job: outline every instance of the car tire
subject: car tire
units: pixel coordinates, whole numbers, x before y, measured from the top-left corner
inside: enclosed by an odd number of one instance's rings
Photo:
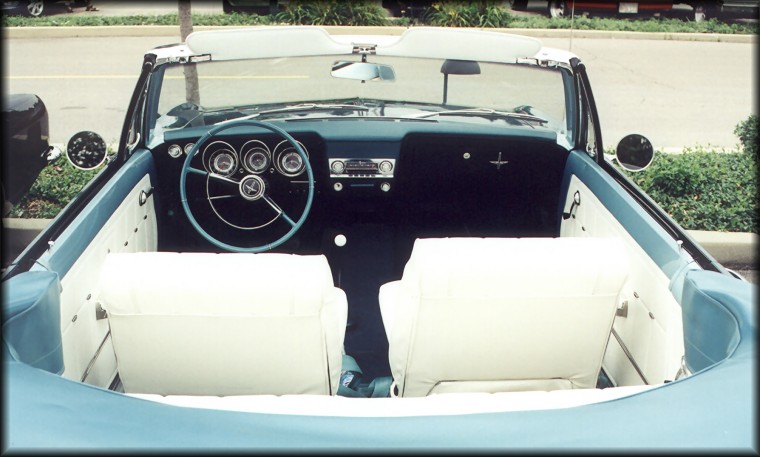
[[[565,17],[565,6],[566,4],[564,0],[549,0],[549,16],[553,18],[558,18]]]
[[[44,12],[45,8],[44,7],[44,2],[41,0],[29,0],[27,6],[27,11],[30,16],[37,17],[41,16]]]

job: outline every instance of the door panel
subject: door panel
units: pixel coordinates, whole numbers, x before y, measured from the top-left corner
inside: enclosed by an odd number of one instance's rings
[[[671,280],[644,250],[638,242],[602,203],[578,176],[571,174],[565,204],[565,211],[569,211],[576,191],[580,196],[581,204],[576,206],[571,217],[562,221],[560,236],[579,236],[614,237],[622,239],[628,248],[630,271],[622,292],[619,312],[616,317],[603,364],[606,373],[617,386],[661,383],[675,378],[684,352],[681,309],[670,289]]]
[[[153,184],[153,161],[148,151],[143,151],[134,155],[75,219],[39,260],[35,268],[55,271],[61,276],[61,329],[65,370],[63,376],[70,379],[107,387],[116,373],[116,362],[110,342],[108,323],[98,312],[97,298],[100,268],[108,252],[132,252],[155,251],[157,247],[157,221],[152,194]]]

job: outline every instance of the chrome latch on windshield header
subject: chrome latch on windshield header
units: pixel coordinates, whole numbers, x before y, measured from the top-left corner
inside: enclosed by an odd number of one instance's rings
[[[376,54],[376,46],[378,45],[372,44],[359,44],[353,43],[352,54],[360,54],[364,55],[371,54],[373,55]]]
[[[173,63],[178,63],[182,64],[202,62],[211,60],[211,54],[199,54],[201,55],[177,56],[172,56],[166,59],[166,62]]]

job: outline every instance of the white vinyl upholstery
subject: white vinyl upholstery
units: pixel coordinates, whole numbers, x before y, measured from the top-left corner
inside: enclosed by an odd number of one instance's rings
[[[120,376],[125,392],[167,395],[202,395],[223,396],[234,395],[335,394],[338,388],[347,315],[346,293],[334,286],[330,269],[324,256],[302,256],[270,253],[254,254],[158,253],[108,254],[102,271],[99,301],[107,313]]]
[[[627,261],[625,247],[616,239],[569,238],[455,238],[417,239],[401,280],[381,285],[379,297],[381,312],[389,342],[390,365],[399,396],[416,397],[437,393],[464,392],[497,392],[594,388],[614,318],[620,291],[627,274]]]

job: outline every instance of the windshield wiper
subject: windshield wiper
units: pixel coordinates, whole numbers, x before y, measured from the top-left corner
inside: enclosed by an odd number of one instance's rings
[[[367,107],[349,104],[323,104],[308,103],[304,104],[294,105],[259,112],[258,115],[262,115],[282,113],[288,113],[304,111],[332,111],[339,110],[360,111],[365,112],[370,110]]]
[[[435,112],[413,115],[408,117],[418,119],[439,116],[471,116],[491,118],[493,117],[500,118],[514,119],[526,121],[538,122],[543,124],[548,123],[548,120],[529,114],[502,111],[484,108],[471,108],[467,109],[461,109]]]
[[[221,121],[218,124],[229,122],[236,120],[241,120],[252,119],[257,117],[283,113],[291,113],[315,111],[353,111],[366,112],[370,110],[367,107],[349,104],[328,104],[307,103],[303,104],[293,105],[258,112],[243,117]]]

